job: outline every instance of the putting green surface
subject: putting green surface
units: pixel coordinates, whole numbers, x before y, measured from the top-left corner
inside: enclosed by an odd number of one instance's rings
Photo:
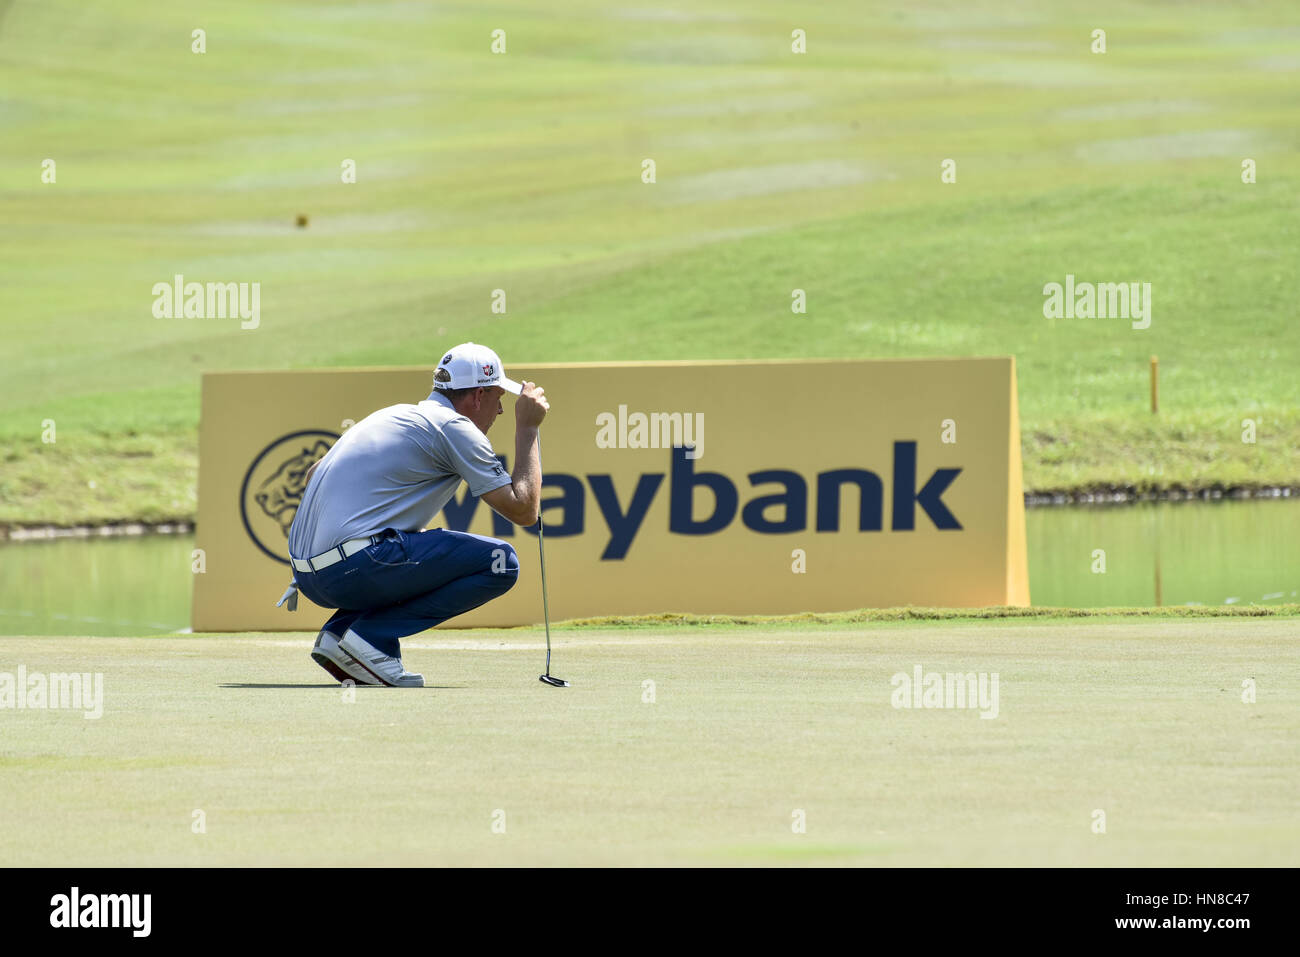
[[[1085,622],[1014,620],[714,628],[568,629],[555,634],[555,671],[574,685],[561,691],[537,682],[545,647],[540,630],[431,632],[404,642],[404,660],[430,683],[424,690],[355,689],[353,701],[308,659],[309,634],[0,639],[0,672],[103,672],[103,714],[96,720],[70,710],[0,710],[0,860],[16,865],[1244,865],[1295,865],[1300,857],[1300,825],[1294,813],[1300,778],[1300,620],[1273,618]],[[892,676],[923,672],[998,673],[997,718],[983,719],[977,709],[895,709]],[[1257,701],[1242,702],[1244,680],[1254,679]],[[1097,810],[1105,813],[1105,834],[1093,833]]]

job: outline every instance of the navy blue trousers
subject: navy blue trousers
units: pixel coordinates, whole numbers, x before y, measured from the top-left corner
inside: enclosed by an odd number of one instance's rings
[[[400,638],[424,631],[502,595],[516,583],[520,568],[514,547],[503,541],[482,536],[442,529],[410,533],[386,529],[384,539],[318,572],[294,572],[301,593],[326,608],[339,608],[323,627],[340,638],[349,628],[385,654],[400,658]]]

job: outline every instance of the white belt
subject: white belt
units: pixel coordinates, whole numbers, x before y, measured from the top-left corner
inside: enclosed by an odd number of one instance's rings
[[[344,560],[364,548],[384,540],[383,535],[375,535],[365,538],[360,538],[347,541],[329,551],[305,560],[291,559],[291,564],[295,570],[315,572]]]

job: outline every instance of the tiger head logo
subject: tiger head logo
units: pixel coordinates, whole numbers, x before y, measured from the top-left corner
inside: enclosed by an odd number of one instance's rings
[[[257,455],[246,472],[240,495],[240,509],[245,529],[253,541],[263,553],[280,562],[288,563],[287,542],[290,529],[307,488],[307,474],[312,465],[324,457],[340,436],[336,433],[320,430],[306,430],[287,434],[272,442]]]
[[[286,538],[306,486],[306,474],[310,467],[327,453],[331,445],[319,439],[310,449],[304,445],[300,452],[281,462],[277,470],[262,482],[254,497],[257,503],[266,515],[276,521]]]

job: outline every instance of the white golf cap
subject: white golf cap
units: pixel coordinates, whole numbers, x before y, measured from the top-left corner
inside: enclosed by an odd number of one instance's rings
[[[499,356],[489,347],[469,342],[451,348],[442,358],[434,375],[434,390],[445,390],[498,386],[510,393],[518,395],[522,389],[521,384],[506,377]]]

